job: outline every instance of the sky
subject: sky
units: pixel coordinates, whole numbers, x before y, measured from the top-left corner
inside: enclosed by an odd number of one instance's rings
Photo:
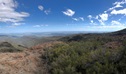
[[[107,31],[115,31],[120,30],[126,28],[126,20],[125,22],[126,16],[126,0],[0,0],[0,33],[14,33],[33,32],[46,32],[65,31]]]

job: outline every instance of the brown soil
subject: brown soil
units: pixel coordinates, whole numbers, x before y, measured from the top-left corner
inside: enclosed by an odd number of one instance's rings
[[[19,52],[7,53],[8,52],[4,53],[0,53],[0,74],[48,74],[48,73],[45,62],[43,61],[41,57],[44,53],[44,50],[43,50],[46,46],[46,48],[52,46],[53,44],[57,44],[61,42],[49,42],[47,43],[41,44],[33,47],[29,49],[24,50],[23,52]]]

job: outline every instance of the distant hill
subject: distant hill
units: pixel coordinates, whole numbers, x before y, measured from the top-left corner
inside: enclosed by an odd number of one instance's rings
[[[0,52],[14,52],[19,51],[21,50],[17,49],[11,44],[7,42],[3,42],[1,43],[0,44]]]
[[[96,33],[92,34],[94,33],[91,33],[87,34],[78,34],[66,36],[59,39],[59,41],[69,42],[74,41],[83,41],[91,40],[94,39],[92,40],[97,39],[99,38],[97,37],[106,36],[110,34],[106,34],[102,33],[104,34],[100,33]]]
[[[126,35],[126,29],[122,29],[124,30],[121,30],[109,33],[94,33],[82,34],[78,34],[70,35],[60,38],[59,41],[71,42],[72,41],[89,41],[87,40],[91,41],[89,40],[95,40],[93,39],[98,40],[102,40],[104,38],[109,38],[111,36],[119,36],[120,38],[120,35]]]
[[[13,47],[10,43],[6,42],[2,42],[1,44],[0,42],[0,47]]]
[[[126,29],[122,29],[124,30],[120,30],[112,33],[112,34],[119,35],[125,35],[126,33]]]

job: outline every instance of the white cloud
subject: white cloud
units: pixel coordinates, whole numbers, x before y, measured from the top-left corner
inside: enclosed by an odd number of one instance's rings
[[[47,9],[49,10],[45,10],[44,12],[47,16],[51,11],[51,9]]]
[[[118,4],[115,6],[115,8],[119,8],[124,7],[122,5]]]
[[[47,26],[45,27],[50,26],[46,24],[44,25],[36,25],[32,26],[37,28]]]
[[[63,15],[64,14],[68,16],[73,16],[75,13],[76,12],[70,9],[65,10],[67,11],[63,11]]]
[[[111,24],[107,25],[98,25],[95,23],[94,22],[90,24],[94,24],[92,26],[88,26],[88,27],[92,28],[96,30],[106,30],[107,29],[111,31],[113,30],[114,31],[121,29],[122,29],[126,28],[125,24],[122,23],[114,20],[113,21],[112,19]]]
[[[72,18],[73,20],[78,21],[80,20],[77,18]]]
[[[44,7],[41,5],[39,5],[38,8],[39,10],[43,11]]]
[[[98,22],[99,21],[101,25],[105,26],[105,22],[100,19],[100,21],[98,18]]]
[[[78,17],[80,18],[71,18],[76,21],[81,21],[79,20],[84,21],[84,18],[82,17]]]
[[[94,18],[91,16],[93,15],[91,15],[86,16],[90,19]]]
[[[108,14],[106,13],[101,14],[99,15],[102,21],[107,21],[108,19]]]
[[[121,0],[123,1],[113,3],[113,5],[119,5],[126,4],[126,0]]]
[[[96,26],[96,23],[94,23],[94,20],[97,20],[101,25],[105,25],[105,21],[107,21],[109,16],[109,14],[105,13],[101,14],[100,14],[95,17],[91,16],[93,15],[88,15],[89,21],[90,19],[90,24],[95,24]]]
[[[92,20],[90,20],[90,24],[96,26],[94,25],[99,25],[97,23]]]
[[[107,21],[109,16],[109,14],[105,13],[101,14],[100,14],[95,17],[91,17],[97,20],[101,25],[105,25],[105,21]],[[91,21],[91,20],[90,19],[90,21]]]
[[[113,7],[110,8],[105,12],[110,11],[111,11],[117,8],[122,8],[123,6],[119,4],[118,4]]]
[[[12,26],[19,26],[23,24],[26,24],[24,23],[13,23]]]
[[[121,14],[126,15],[126,8],[125,8],[121,10],[114,10],[110,13],[112,14],[116,14],[114,15]]]
[[[109,11],[115,10],[117,8],[122,8],[123,6],[121,5],[126,4],[126,1],[125,0],[121,0],[123,1],[113,3],[114,6],[108,9],[106,12]]]
[[[14,0],[0,0],[0,22],[9,22],[14,23],[19,22],[24,20],[24,18],[29,16],[29,13],[25,12],[18,12],[14,10],[16,9],[18,5],[16,1]]]
[[[120,23],[121,22],[115,21],[113,20],[111,23],[112,26],[124,26],[124,24]]]
[[[96,19],[100,18],[99,17],[98,14],[95,18]]]
[[[44,12],[47,16],[51,11],[51,9],[48,9],[44,10],[44,7],[41,5],[39,5],[38,8],[39,10],[44,11]]]
[[[83,17],[79,17],[80,20],[84,21],[84,18]]]
[[[91,19],[91,23],[94,23],[93,19],[92,21]]]
[[[126,28],[126,24],[125,26],[126,23],[121,23],[121,21],[126,15],[126,8],[124,8],[124,4],[126,4],[126,0],[121,0],[120,2],[116,2],[112,5],[114,6],[110,8],[102,13],[95,16],[95,17],[91,15],[88,15],[88,17],[90,21],[91,26],[90,27],[96,30],[98,29],[99,30],[108,30],[112,31],[113,29],[113,31],[121,29]],[[112,15],[118,15],[119,14],[123,15],[117,20],[119,21],[113,20],[109,22],[108,20],[110,17],[114,19],[113,17],[115,17]],[[111,24],[106,24],[109,23]]]
[[[41,25],[34,25],[36,26],[32,26],[35,27],[41,27]]]
[[[89,18],[91,26],[92,25],[97,25],[94,21],[93,19],[97,19],[98,21],[98,16],[94,17],[91,15],[86,16]]]

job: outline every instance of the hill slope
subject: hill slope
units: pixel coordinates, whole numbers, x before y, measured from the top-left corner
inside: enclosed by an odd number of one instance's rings
[[[122,29],[124,30],[117,31],[112,33],[112,34],[121,35],[126,35],[126,29]]]
[[[0,44],[0,52],[15,52],[20,51],[20,50],[16,48],[11,44],[7,42],[3,42],[1,43]]]
[[[45,61],[41,59],[41,56],[44,55],[44,50],[42,49],[53,46],[55,44],[61,43],[59,42],[48,42],[46,43],[40,44],[25,50],[21,52],[14,52],[12,53],[8,52],[0,53],[0,74],[48,74],[46,62],[43,62]],[[0,47],[7,46],[7,47],[11,47],[13,46],[9,43],[5,42],[1,44],[0,43]]]

